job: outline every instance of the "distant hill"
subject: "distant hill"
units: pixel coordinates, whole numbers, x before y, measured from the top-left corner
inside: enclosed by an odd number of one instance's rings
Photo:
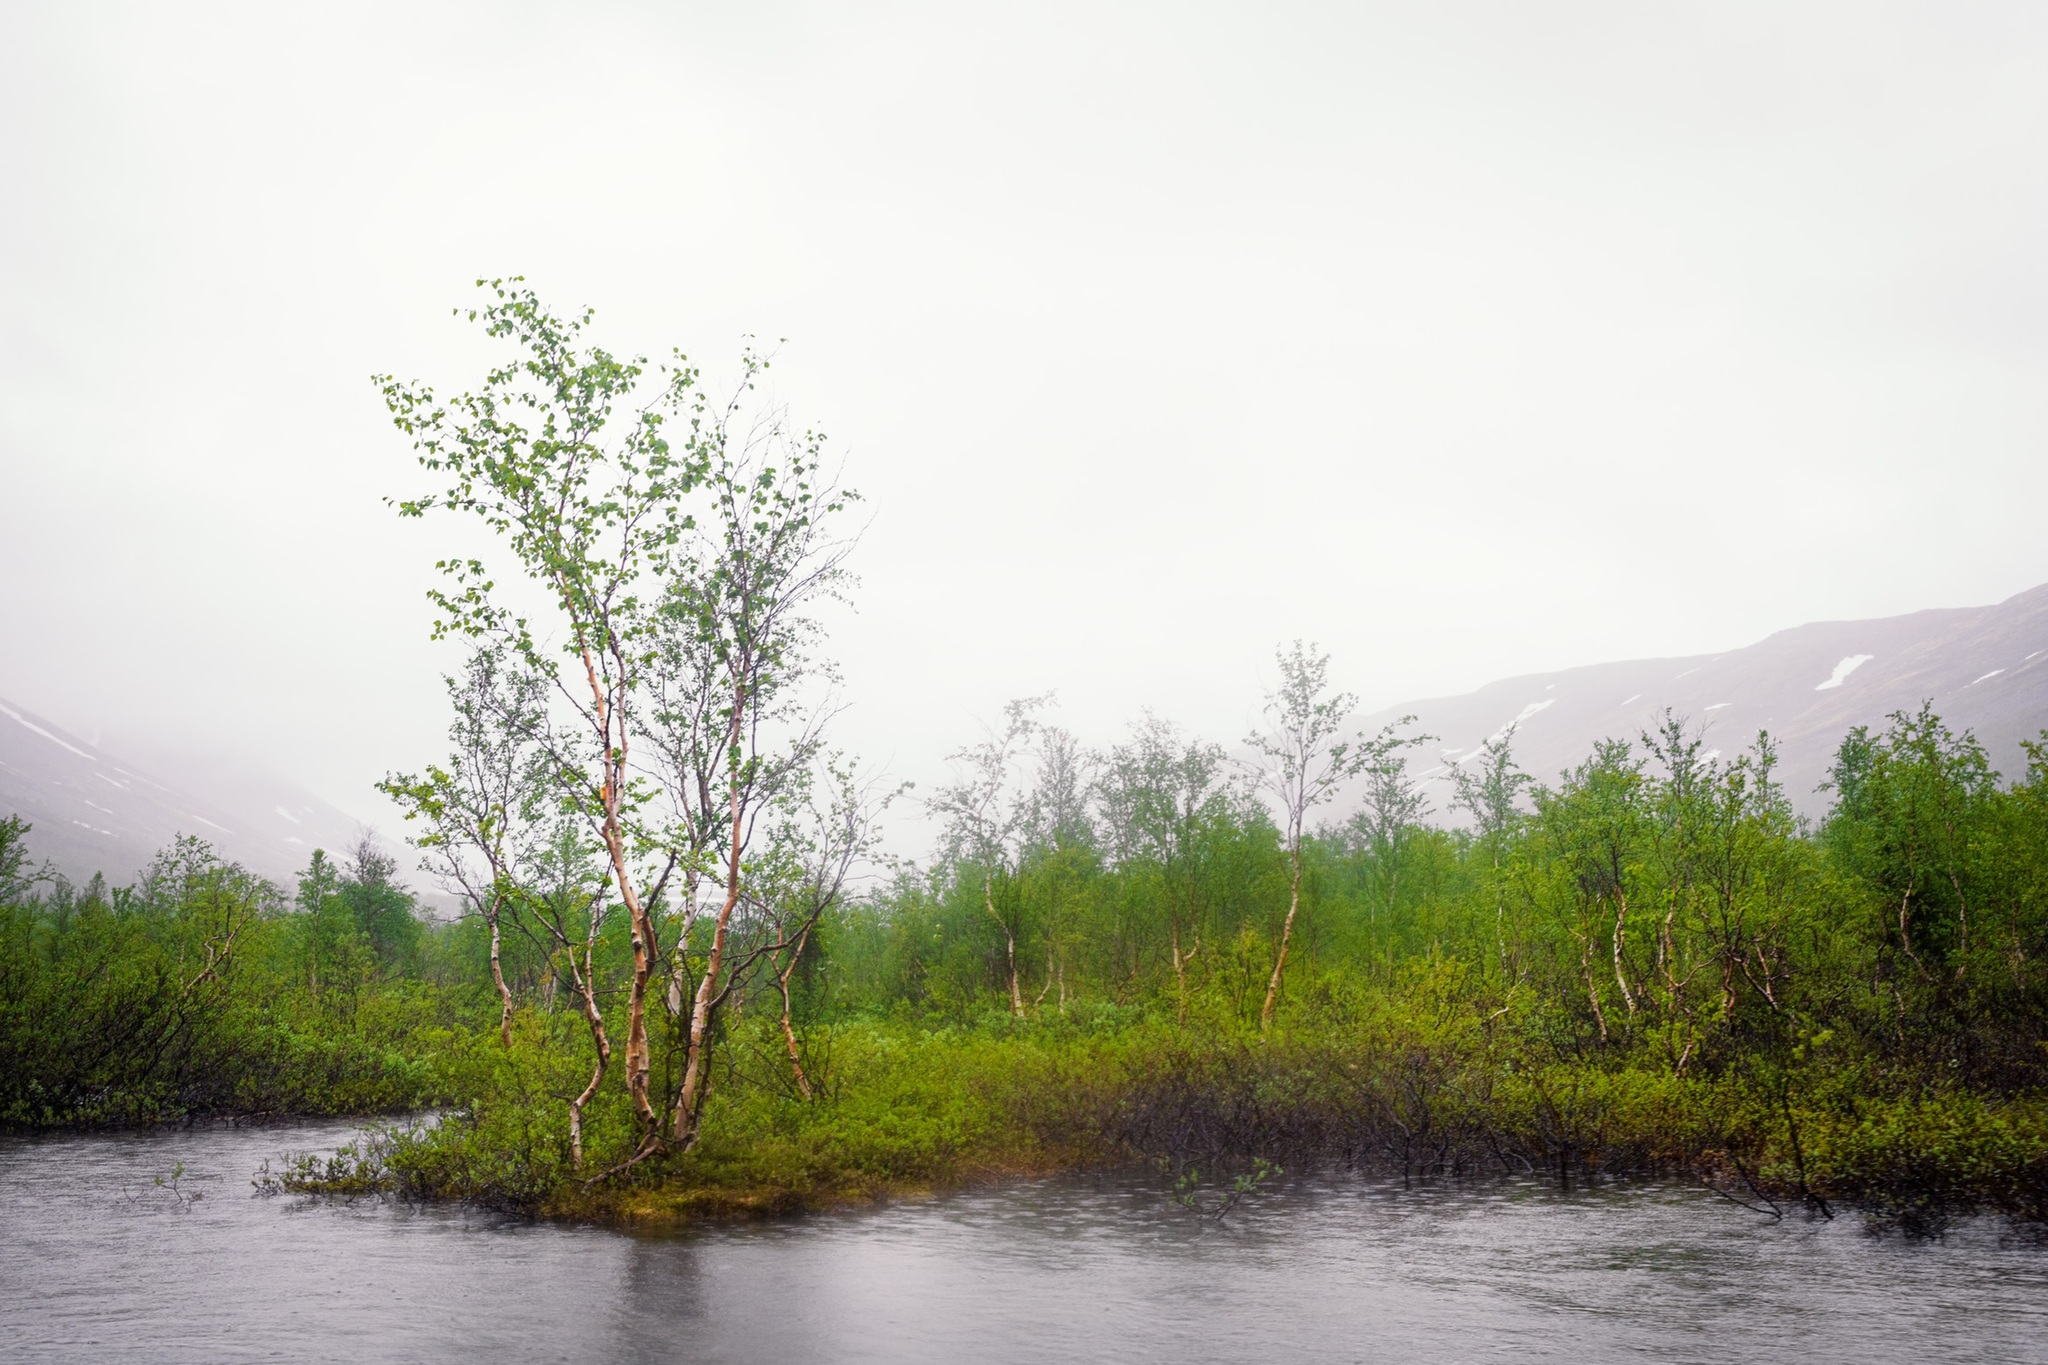
[[[1818,791],[1843,735],[1854,725],[1881,726],[1889,713],[1930,701],[1953,729],[1974,731],[2008,781],[2025,772],[2020,742],[2048,728],[2048,584],[1988,607],[1941,609],[1867,621],[1811,623],[1779,632],[1755,644],[1720,654],[1600,664],[1503,680],[1466,695],[1409,702],[1366,718],[1371,729],[1411,712],[1436,739],[1414,765],[1442,818],[1447,804],[1444,764],[1472,760],[1485,740],[1516,722],[1515,754],[1522,767],[1547,782],[1584,760],[1600,738],[1634,739],[1670,709],[1705,731],[1709,748],[1731,757],[1767,728],[1780,746],[1780,778],[1802,813],[1824,814],[1829,799]],[[362,830],[357,819],[295,787],[259,778],[189,774],[178,786],[110,754],[22,708],[0,699],[0,814],[17,813],[32,821],[31,852],[79,881],[97,871],[125,882],[178,833],[196,834],[253,869],[288,886],[314,847],[346,850]]]
[[[30,853],[78,882],[99,871],[117,884],[125,883],[179,833],[209,840],[219,852],[288,887],[316,846],[337,853],[354,845],[361,827],[355,818],[288,784],[241,774],[189,780],[178,787],[110,754],[24,709],[0,699],[0,815],[19,814],[34,825],[29,840]]]
[[[1372,729],[1412,712],[1424,730],[1438,737],[1414,770],[1434,774],[1426,788],[1442,816],[1449,795],[1441,765],[1472,760],[1483,742],[1513,722],[1518,764],[1545,782],[1583,761],[1602,737],[1631,739],[1659,723],[1666,707],[1705,730],[1708,747],[1730,758],[1766,729],[1780,746],[1780,778],[1801,812],[1818,817],[1829,807],[1827,795],[1818,792],[1844,733],[1857,724],[1881,727],[1889,713],[1930,702],[1952,729],[1973,731],[2008,782],[2026,771],[2020,742],[2048,727],[2048,584],[1989,607],[1932,610],[1873,620],[1808,624],[1778,632],[1755,644],[1719,654],[1602,664],[1499,681],[1467,695],[1406,703],[1367,718]]]

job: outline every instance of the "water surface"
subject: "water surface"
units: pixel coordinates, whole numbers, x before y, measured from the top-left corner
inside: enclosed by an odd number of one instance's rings
[[[253,1197],[249,1179],[265,1157],[347,1141],[348,1124],[0,1141],[0,1357],[19,1360],[294,1361],[942,1362],[1089,1361],[1439,1362],[1501,1360],[1639,1361],[2048,1361],[2048,1249],[2011,1239],[1997,1220],[1974,1221],[1937,1244],[1868,1237],[1856,1219],[1768,1224],[1697,1190],[1668,1183],[1566,1193],[1536,1181],[1419,1188],[1349,1180],[1292,1183],[1239,1208],[1221,1228],[1178,1209],[1152,1182],[1125,1177],[1047,1179],[919,1202],[659,1237],[511,1221],[459,1210]],[[183,1195],[154,1184],[184,1162]]]

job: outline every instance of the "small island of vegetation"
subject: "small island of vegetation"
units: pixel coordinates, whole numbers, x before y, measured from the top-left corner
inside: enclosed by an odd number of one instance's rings
[[[68,883],[31,867],[19,818],[0,824],[0,1123],[50,1128],[306,1114],[402,1115],[334,1158],[303,1158],[275,1177],[285,1187],[481,1202],[540,1214],[647,1222],[806,1207],[1029,1171],[1152,1162],[1187,1202],[1216,1206],[1273,1171],[1339,1163],[1406,1176],[1686,1174],[1769,1214],[1856,1208],[1878,1223],[1929,1233],[1970,1209],[2048,1223],[2048,740],[2011,784],[1927,708],[1842,738],[1824,821],[1801,822],[1777,781],[1770,737],[1724,760],[1674,715],[1650,733],[1605,743],[1548,784],[1516,767],[1511,728],[1446,767],[1458,827],[1433,825],[1411,769],[1412,725],[1355,734],[1318,650],[1283,648],[1262,727],[1232,753],[1148,715],[1105,752],[1087,751],[1042,698],[1015,701],[937,792],[889,790],[833,749],[821,608],[847,593],[848,507],[818,437],[757,398],[758,356],[717,401],[681,355],[658,367],[612,357],[515,281],[492,281],[471,316],[511,357],[459,398],[383,378],[383,397],[438,486],[400,511],[467,518],[494,535],[504,561],[444,560],[436,632],[465,643],[445,763],[385,781],[428,868],[464,905],[457,920],[429,923],[375,844],[312,860],[289,894],[185,839],[127,887]],[[880,819],[897,801],[920,800],[945,835],[925,868],[880,858]]]

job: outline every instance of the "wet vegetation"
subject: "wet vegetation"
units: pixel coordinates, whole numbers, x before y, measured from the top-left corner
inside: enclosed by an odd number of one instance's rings
[[[1766,1214],[1861,1212],[1917,1233],[1973,1208],[2048,1222],[2048,747],[2010,782],[1928,709],[1844,736],[1819,825],[1795,817],[1765,735],[1732,760],[1708,751],[1683,716],[1601,745],[1573,770],[1539,779],[1515,765],[1512,728],[1465,752],[1399,726],[1359,735],[1318,651],[1283,649],[1262,729],[1228,749],[1149,715],[1099,751],[1058,726],[1048,698],[1014,701],[936,791],[888,790],[826,745],[821,604],[849,590],[821,440],[751,397],[765,362],[749,357],[734,396],[713,403],[688,365],[617,361],[508,281],[474,315],[515,357],[460,400],[386,380],[392,414],[445,487],[403,510],[481,518],[538,594],[513,608],[481,564],[451,559],[434,601],[470,660],[449,683],[452,722],[446,763],[387,781],[427,875],[462,899],[453,921],[422,917],[393,860],[368,843],[278,889],[185,840],[128,886],[72,885],[29,866],[19,820],[0,826],[0,1122],[45,1128],[254,1115],[408,1113],[347,1152],[274,1171],[278,1188],[383,1191],[574,1216],[653,1220],[793,1208],[1023,1171],[1144,1161],[1192,1208],[1222,1209],[1274,1172],[1338,1163],[1415,1178],[1541,1171],[1565,1182],[1635,1172],[1685,1173]],[[928,864],[883,859],[880,820],[917,801],[944,833]]]

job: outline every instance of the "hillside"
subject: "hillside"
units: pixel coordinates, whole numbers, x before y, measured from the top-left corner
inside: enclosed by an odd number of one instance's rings
[[[76,881],[102,871],[113,883],[125,883],[179,833],[198,836],[252,869],[288,886],[315,846],[337,851],[353,846],[360,828],[355,818],[290,785],[241,775],[187,783],[176,787],[5,700],[0,700],[0,815],[17,813],[31,822],[30,851]]]
[[[1780,746],[1782,780],[1801,812],[1817,817],[1828,808],[1827,796],[1819,791],[1843,734],[1855,725],[1881,726],[1889,713],[1930,701],[1953,729],[1974,731],[2007,781],[2025,772],[2020,742],[2048,727],[2048,584],[1992,606],[1933,610],[1874,620],[1812,623],[1778,632],[1753,645],[1713,655],[1607,663],[1499,681],[1466,695],[1409,702],[1367,718],[1373,729],[1411,712],[1436,738],[1417,767],[1440,774],[1442,763],[1470,761],[1487,738],[1516,722],[1515,753],[1522,767],[1546,782],[1585,759],[1596,741],[1609,737],[1631,739],[1658,723],[1667,707],[1706,732],[1708,747],[1730,756],[1767,729]],[[1440,775],[1431,777],[1427,789],[1442,815],[1449,786]]]
[[[1602,737],[1634,738],[1670,709],[1706,732],[1709,748],[1731,756],[1767,728],[1780,745],[1782,781],[1802,812],[1818,817],[1829,803],[1819,790],[1843,734],[1854,725],[1882,725],[1887,714],[1930,700],[1953,728],[1973,730],[2008,780],[2025,770],[2019,742],[2048,728],[2048,584],[1989,607],[1932,610],[1866,621],[1812,623],[1778,632],[1753,645],[1717,654],[1599,664],[1497,681],[1469,694],[1405,703],[1366,718],[1370,729],[1411,713],[1435,739],[1416,763],[1441,820],[1449,793],[1442,765],[1472,760],[1485,739],[1516,722],[1515,753],[1522,767],[1545,781],[1581,762]],[[288,884],[313,848],[346,849],[361,832],[357,819],[289,785],[242,776],[212,780],[189,775],[176,786],[0,699],[0,814],[19,813],[34,823],[31,851],[76,880],[100,871],[123,882],[178,833],[196,834],[261,873]]]

